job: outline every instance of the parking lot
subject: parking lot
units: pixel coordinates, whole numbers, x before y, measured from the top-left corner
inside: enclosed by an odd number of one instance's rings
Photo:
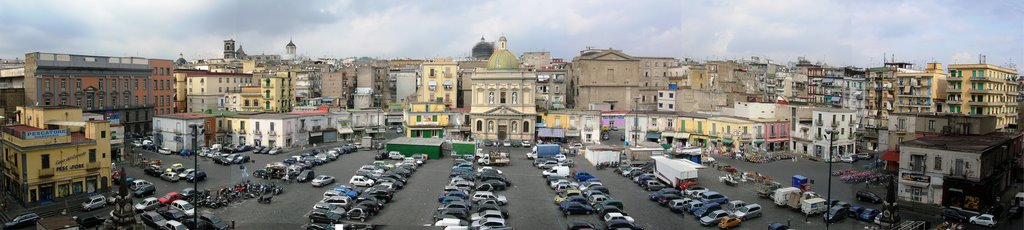
[[[321,199],[323,192],[339,185],[345,184],[360,166],[372,163],[374,151],[363,150],[352,154],[341,155],[338,160],[313,168],[316,174],[336,176],[336,183],[316,189],[308,183],[285,183],[280,180],[272,180],[284,188],[285,192],[277,197],[269,204],[258,203],[253,199],[241,201],[222,208],[199,210],[213,212],[229,223],[234,222],[237,229],[295,229],[309,222],[307,215],[313,205]],[[507,224],[518,229],[559,229],[574,221],[585,221],[600,226],[601,222],[596,214],[564,216],[552,200],[556,194],[546,183],[538,169],[525,157],[530,148],[509,148],[512,165],[497,167],[514,185],[498,193],[507,197],[509,203],[505,206],[510,214]],[[393,201],[386,204],[378,215],[365,221],[382,229],[433,229],[433,214],[439,204],[437,200],[447,182],[453,159],[446,156],[439,160],[431,160],[417,170],[403,189],[396,192]],[[598,170],[582,157],[570,157],[576,162],[576,169],[590,172],[599,178],[610,191],[611,197],[623,201],[624,211],[646,229],[686,229],[703,228],[692,214],[673,213],[647,198],[649,193],[627,178],[615,173],[612,168]],[[741,200],[762,205],[765,209],[762,217],[742,222],[741,229],[759,229],[775,222],[786,223],[797,229],[824,229],[820,214],[807,218],[798,211],[774,205],[770,199],[757,197],[753,183],[742,183],[736,186],[728,186],[717,180],[726,173],[708,167],[699,171],[700,184],[727,196],[732,200]],[[828,168],[826,163],[802,160],[797,162],[785,161],[757,164],[719,158],[719,163],[732,165],[743,171],[756,171],[774,178],[787,187],[792,174],[802,174],[814,181],[810,188],[826,197]],[[199,169],[208,173],[207,180],[199,184],[200,190],[208,189],[212,191],[247,180],[258,181],[264,180],[245,176],[238,165],[215,165],[211,159],[199,158]],[[880,208],[873,204],[857,202],[853,195],[858,190],[867,189],[881,195],[885,194],[881,187],[875,186],[868,188],[863,184],[850,185],[835,180],[832,184],[832,198],[865,207]],[[154,198],[171,191],[177,191],[193,185],[185,182],[167,182],[155,177],[143,174],[141,167],[126,167],[130,177],[154,182],[157,189]],[[243,164],[249,173],[271,162],[278,162],[286,157],[310,150],[298,149],[276,155],[249,154],[254,162]],[[165,166],[181,162],[188,168],[192,168],[192,159],[174,155],[162,155],[148,151],[142,153],[146,158],[160,159]],[[875,225],[847,218],[831,226],[836,229],[861,229]],[[84,213],[72,207],[72,216],[107,215],[110,207]],[[938,223],[938,218],[904,213],[904,219],[918,219]],[[835,169],[860,166],[836,162]],[[320,147],[327,148],[342,143]]]

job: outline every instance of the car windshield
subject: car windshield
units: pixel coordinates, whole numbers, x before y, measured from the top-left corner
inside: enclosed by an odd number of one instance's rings
[[[205,217],[207,218],[209,222],[215,224],[215,225],[222,222],[220,218],[216,216],[209,216]]]
[[[182,206],[183,209],[188,210],[195,208],[189,203],[184,203]]]

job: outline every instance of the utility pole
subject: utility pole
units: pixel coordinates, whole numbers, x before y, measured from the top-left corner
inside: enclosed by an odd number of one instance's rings
[[[638,97],[634,97],[634,103],[632,107],[633,108],[634,118],[633,133],[632,131],[633,141],[633,145],[634,147],[638,146],[638,141],[639,137],[638,130],[639,132],[638,121],[638,115],[639,107],[638,102],[640,98]]]

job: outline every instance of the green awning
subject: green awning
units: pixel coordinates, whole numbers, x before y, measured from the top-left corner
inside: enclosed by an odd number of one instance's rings
[[[668,149],[669,149],[673,146],[670,144],[661,144],[662,147],[667,150]]]
[[[722,138],[722,143],[725,144],[731,144],[733,143],[733,139],[729,138],[724,138],[723,140]]]

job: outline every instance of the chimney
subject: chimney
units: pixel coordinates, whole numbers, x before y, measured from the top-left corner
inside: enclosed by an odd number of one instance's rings
[[[979,64],[986,64],[986,56],[982,54],[979,54]]]

